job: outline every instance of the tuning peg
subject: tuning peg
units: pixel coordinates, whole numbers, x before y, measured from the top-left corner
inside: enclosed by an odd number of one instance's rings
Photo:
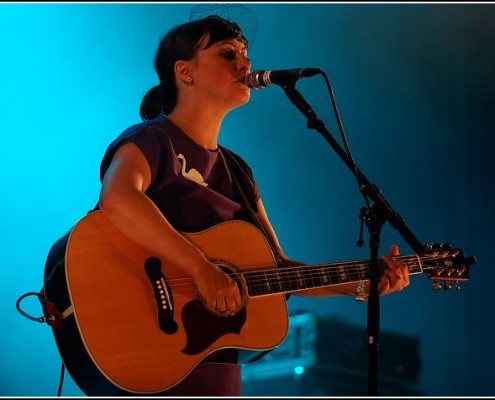
[[[443,287],[444,290],[450,290],[452,288],[452,284],[448,281],[445,281]]]
[[[441,249],[441,245],[438,243],[434,243],[431,247],[431,251],[430,251],[432,255],[437,256],[439,253]]]
[[[457,290],[460,290],[461,288],[459,282],[460,281],[455,281],[455,286]]]
[[[459,278],[460,277],[465,273],[467,272],[467,269],[465,268],[463,268],[458,270],[457,269],[456,274]]]
[[[442,249],[445,250],[451,250],[452,247],[451,244],[447,243],[442,243],[441,246]]]
[[[432,287],[434,290],[438,290],[442,288],[442,284],[437,280],[436,279],[432,285]]]
[[[451,245],[448,243],[443,243],[441,244],[440,245],[440,250],[442,250],[437,253],[443,257],[450,255],[449,254],[451,249]]]

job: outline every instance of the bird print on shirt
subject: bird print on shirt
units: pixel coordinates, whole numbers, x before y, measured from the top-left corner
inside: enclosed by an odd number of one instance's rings
[[[187,179],[195,182],[206,187],[209,184],[205,182],[203,177],[197,170],[193,168],[189,169],[190,170],[186,172],[186,160],[183,154],[179,153],[177,156],[182,162],[181,176]]]

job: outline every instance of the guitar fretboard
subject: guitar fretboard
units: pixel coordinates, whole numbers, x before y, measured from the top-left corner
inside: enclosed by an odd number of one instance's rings
[[[371,264],[368,260],[359,262],[353,262],[289,267],[258,271],[252,271],[244,272],[243,275],[248,287],[250,296],[260,296],[281,293],[290,293],[306,289],[326,287],[367,280],[370,279],[370,272]],[[422,264],[419,257],[400,257],[400,259],[406,263],[411,274],[423,273]],[[380,260],[379,265],[381,274],[386,264]]]

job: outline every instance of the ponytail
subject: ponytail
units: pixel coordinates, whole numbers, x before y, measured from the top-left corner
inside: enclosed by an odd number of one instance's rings
[[[161,85],[155,86],[148,90],[148,92],[143,97],[140,108],[140,116],[144,121],[153,119],[162,116],[167,115],[172,111],[176,104],[177,98],[177,89],[174,84],[166,89]]]

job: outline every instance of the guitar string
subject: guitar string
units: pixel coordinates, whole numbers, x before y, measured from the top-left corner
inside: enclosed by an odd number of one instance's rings
[[[264,285],[267,278],[285,279],[288,277],[301,280],[298,272],[304,272],[310,271],[309,277],[321,276],[321,270],[324,269],[326,274],[330,274],[333,276],[343,276],[341,268],[347,264],[355,264],[355,262],[345,262],[337,265],[328,265],[324,264],[307,266],[303,265],[294,267],[289,267],[281,269],[274,269],[270,270],[264,269],[252,269],[238,273],[236,272],[230,272],[230,275],[239,277],[239,276],[263,274],[263,278],[258,280]],[[344,275],[351,277],[352,280],[367,279],[368,275],[362,276],[363,271],[369,273],[368,263],[362,263],[352,268],[347,268]],[[174,278],[170,280],[176,286],[182,280],[186,280],[187,284],[192,280],[187,277],[182,277],[180,278]],[[412,259],[406,259],[405,255],[404,258],[409,267],[416,264]],[[422,272],[420,265],[416,269],[412,269],[412,274]],[[255,283],[258,279],[251,279],[251,282]],[[428,259],[435,259],[433,256]],[[362,268],[366,265],[366,269]]]
[[[357,265],[355,261],[350,261],[332,265],[324,264],[306,265],[302,264],[298,266],[294,266],[278,269],[280,268],[273,268],[273,265],[267,265],[266,268],[254,268],[239,272],[230,271],[229,275],[236,277],[251,275],[262,274],[266,277],[270,277],[272,278],[277,275],[282,278],[293,277],[297,278],[297,274],[301,272],[305,273],[310,272],[309,276],[314,275],[320,275],[322,268],[327,273],[338,275],[342,275],[342,269],[347,265],[354,265],[354,268],[347,267],[345,272],[350,276],[355,276],[355,271],[357,271],[359,277],[360,276],[364,266],[366,266],[366,261]],[[177,283],[183,280],[189,283],[192,279],[188,277],[182,277],[178,278],[173,278],[168,281],[174,283],[177,287]],[[266,280],[262,278],[260,281],[264,282]],[[256,278],[250,281],[255,282]]]
[[[356,262],[351,261],[333,265],[320,264],[308,266],[304,265],[279,269],[251,269],[246,271],[238,272],[232,271],[228,273],[235,278],[241,279],[248,276],[248,287],[253,293],[264,292],[271,287],[266,283],[272,281],[278,284],[278,288],[286,287],[288,283],[292,283],[296,282],[305,284],[311,280],[312,284],[309,288],[322,287],[353,282],[361,280],[368,280],[369,274],[369,262],[364,262],[355,266]],[[189,291],[195,286],[192,278],[186,277],[170,278],[168,282],[175,292],[185,289]],[[408,256],[399,256],[398,259],[403,259],[412,274],[421,273],[423,269],[421,265],[417,265],[416,258],[411,258]],[[423,258],[422,265],[431,268],[441,268],[434,264],[429,265],[429,262],[444,258],[440,256],[429,256]],[[325,270],[325,276],[329,284],[323,283],[321,270]],[[350,264],[354,266],[347,268],[343,273],[342,268]],[[302,286],[298,286],[296,290],[301,290],[309,287]],[[445,277],[445,278],[454,280],[461,277]],[[292,284],[287,292],[294,291]],[[305,274],[309,272],[303,279],[302,274]],[[386,265],[382,262],[380,268]],[[313,284],[316,280],[317,284]]]
[[[346,262],[336,265],[319,264],[313,265],[303,265],[292,267],[288,267],[280,269],[251,269],[241,272],[230,272],[230,275],[236,276],[240,276],[262,274],[266,277],[286,278],[288,276],[300,279],[298,272],[302,272],[303,274],[309,270],[310,274],[306,276],[317,276],[321,275],[321,269],[325,270],[325,273],[328,273],[336,275],[342,275],[342,268],[347,264],[355,264],[355,262]],[[363,271],[369,273],[369,268],[366,267],[366,263],[361,263],[345,270],[345,273],[350,276],[366,279],[368,275],[362,276]],[[190,280],[187,276],[182,278],[177,278],[173,279],[174,282],[178,282],[182,279]],[[264,282],[265,278],[260,280]],[[256,279],[252,279],[252,281],[256,281]],[[420,273],[420,266],[418,271]],[[412,265],[415,263],[409,263]],[[336,271],[332,271],[333,268]]]

